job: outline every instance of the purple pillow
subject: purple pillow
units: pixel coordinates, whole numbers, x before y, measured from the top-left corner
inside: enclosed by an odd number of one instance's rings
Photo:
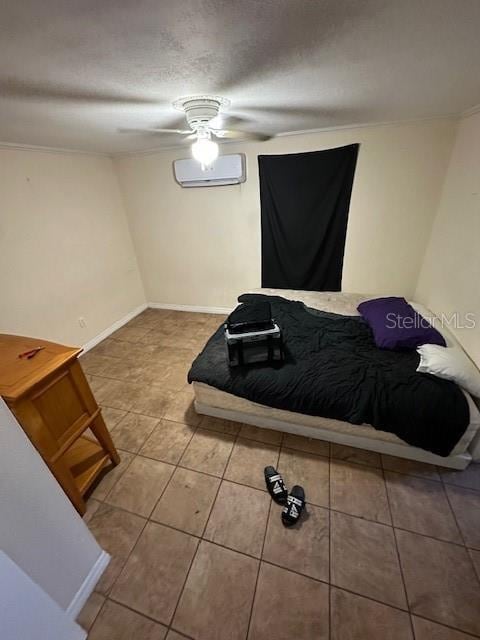
[[[424,344],[434,344],[446,347],[446,343],[443,337],[428,321],[415,311],[411,305],[402,297],[385,297],[370,300],[363,302],[358,306],[358,310],[372,330],[377,347],[392,350],[413,350]]]

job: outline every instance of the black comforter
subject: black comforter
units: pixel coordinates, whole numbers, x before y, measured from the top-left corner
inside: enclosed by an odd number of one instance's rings
[[[430,375],[415,372],[419,359],[417,352],[396,352],[379,349],[375,346],[370,328],[361,318],[345,316],[308,309],[302,302],[294,302],[278,297],[244,293],[238,301],[268,299],[272,307],[272,314],[282,329],[286,353],[285,363],[274,366],[264,365],[230,368],[227,361],[223,327],[219,328],[193,363],[188,377],[189,382],[197,381],[260,404],[305,414],[337,419],[355,424],[368,423],[378,429],[394,433],[406,442],[443,456],[448,456],[467,428],[469,421],[469,407],[464,395],[456,384]]]

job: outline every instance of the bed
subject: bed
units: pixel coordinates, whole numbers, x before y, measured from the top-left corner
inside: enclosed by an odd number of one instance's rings
[[[214,353],[213,342],[217,341],[217,360],[218,356],[219,334],[209,342],[192,367],[189,378],[193,385],[195,397],[195,407],[198,413],[319,439],[451,468],[463,469],[473,460],[480,461],[480,412],[469,394],[456,388],[457,396],[453,395],[457,402],[458,409],[467,412],[463,420],[464,424],[459,426],[459,436],[447,456],[443,450],[441,455],[419,446],[413,446],[394,433],[376,428],[367,423],[359,424],[320,415],[312,415],[307,411],[293,411],[280,407],[253,401],[243,394],[231,393],[221,388],[214,377],[200,375],[202,359],[207,358],[208,350]],[[348,318],[358,318],[357,304],[373,296],[356,294],[308,292],[268,289],[262,289],[251,292],[300,302],[310,309],[317,310],[325,315],[334,314],[338,317],[343,316],[346,323]],[[423,315],[432,315],[418,305],[414,306]],[[457,341],[448,333],[447,342],[451,345]],[[460,406],[458,396],[463,395]],[[451,393],[453,389],[445,388]]]

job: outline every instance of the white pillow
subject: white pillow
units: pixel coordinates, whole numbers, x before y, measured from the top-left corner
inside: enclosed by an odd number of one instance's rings
[[[417,351],[420,355],[420,362],[417,368],[417,372],[429,373],[438,377],[453,381],[474,396],[480,397],[480,372],[474,364],[460,348],[456,347],[444,347],[437,345],[429,344],[425,344],[418,347]]]
[[[442,335],[445,340],[447,347],[460,347],[460,343],[458,341],[445,325],[443,325],[439,317],[420,303],[413,302],[409,302],[416,312],[420,314],[425,319]]]

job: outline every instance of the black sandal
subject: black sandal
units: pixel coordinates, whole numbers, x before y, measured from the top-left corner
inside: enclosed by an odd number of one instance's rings
[[[284,526],[290,527],[296,524],[299,520],[305,506],[305,494],[304,490],[301,486],[295,485],[291,491],[287,498],[287,503],[283,510],[281,515]]]
[[[267,466],[264,470],[265,480],[268,491],[273,500],[279,504],[286,504],[288,493],[282,478],[275,468],[271,466]]]

